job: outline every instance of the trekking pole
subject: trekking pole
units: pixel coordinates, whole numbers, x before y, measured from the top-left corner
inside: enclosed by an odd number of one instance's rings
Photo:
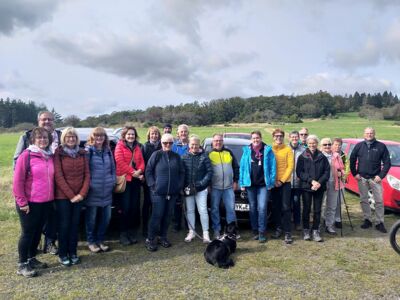
[[[342,216],[341,201],[341,190],[339,186],[339,188],[337,202],[339,206],[339,214],[340,220],[342,223]],[[343,237],[343,222],[341,227],[340,225],[341,233],[341,237]]]
[[[344,192],[343,191],[343,196],[342,194],[344,204],[347,212],[347,214],[349,221],[352,231],[354,231],[354,228],[352,224],[348,208],[348,205],[347,204],[344,196]]]

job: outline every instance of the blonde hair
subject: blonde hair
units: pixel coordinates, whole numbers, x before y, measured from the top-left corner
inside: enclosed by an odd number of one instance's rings
[[[161,133],[158,127],[156,126],[153,126],[149,127],[149,128],[147,132],[147,139],[149,142],[150,138],[150,133],[153,131],[158,132],[159,137],[161,140]]]
[[[104,148],[109,147],[109,139],[107,134],[104,128],[100,127],[97,127],[93,129],[89,136],[87,143],[87,145],[92,146],[95,144],[95,136],[98,135],[104,135],[105,137],[105,139],[102,146]]]
[[[200,137],[198,135],[192,134],[189,139],[189,143],[191,140],[194,140],[200,143]]]
[[[80,144],[80,140],[76,129],[72,127],[67,127],[63,129],[62,132],[60,140],[61,140],[61,145],[64,146],[65,144],[65,137],[69,134],[76,136],[76,145],[78,145]]]

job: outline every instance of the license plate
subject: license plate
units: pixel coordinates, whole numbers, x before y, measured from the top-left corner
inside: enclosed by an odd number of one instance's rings
[[[249,205],[250,204],[239,203],[235,203],[235,210],[238,211],[248,211],[250,210]]]

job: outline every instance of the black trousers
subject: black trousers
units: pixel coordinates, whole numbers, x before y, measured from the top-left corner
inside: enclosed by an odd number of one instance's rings
[[[313,221],[312,230],[318,230],[320,225],[321,214],[321,210],[324,192],[324,190],[320,189],[318,191],[312,192],[304,191],[303,194],[303,229],[309,229],[310,227],[309,221],[310,219],[311,204],[313,204]]]
[[[273,222],[276,228],[280,228],[286,233],[291,233],[291,182],[284,182],[281,187],[276,187],[271,190],[272,204],[272,208]]]
[[[50,202],[38,203],[29,202],[29,208],[30,210],[28,214],[20,210],[20,209],[17,205],[16,209],[19,216],[21,228],[21,233],[20,238],[18,243],[19,263],[23,263],[27,262],[29,258],[35,257],[37,253],[37,248],[41,239],[42,229],[50,211],[53,209],[53,201]]]
[[[121,214],[120,217],[120,231],[125,232],[129,230],[136,230],[140,225],[140,193],[141,183],[139,179],[133,178],[132,181],[126,183],[126,188],[120,199],[120,204],[119,206]]]

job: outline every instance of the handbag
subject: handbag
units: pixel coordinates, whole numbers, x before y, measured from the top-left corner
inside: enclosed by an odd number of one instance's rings
[[[123,193],[125,191],[126,187],[126,175],[128,174],[123,174],[125,175],[117,176],[116,177],[116,183],[114,187],[114,192],[117,193]],[[133,161],[134,152],[133,154],[132,152],[132,158],[129,165],[131,165]]]

